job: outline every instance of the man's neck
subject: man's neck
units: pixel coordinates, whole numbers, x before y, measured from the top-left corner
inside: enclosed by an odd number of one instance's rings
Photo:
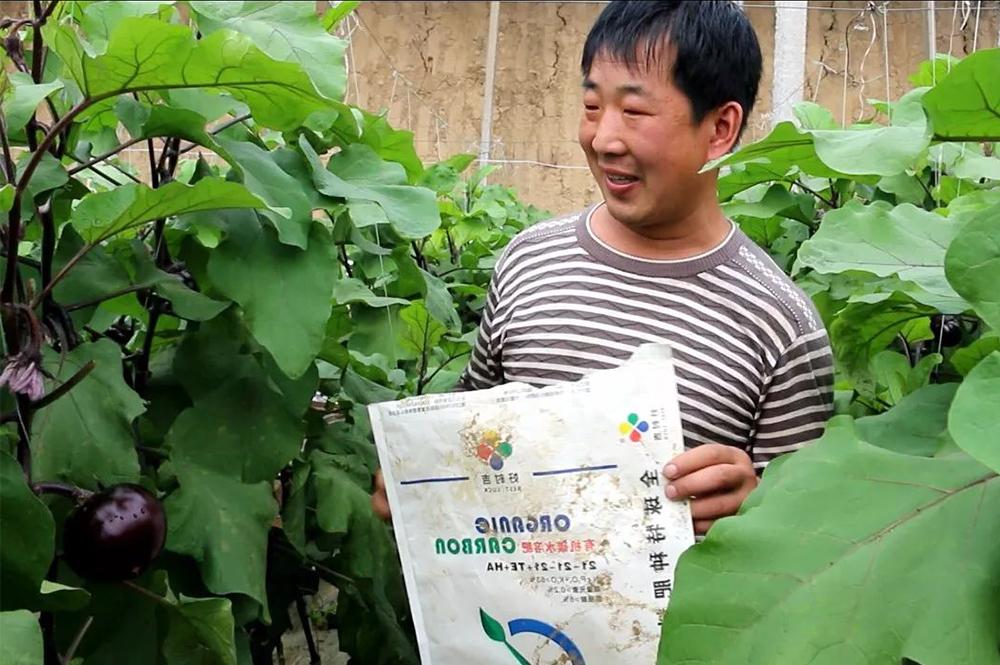
[[[700,209],[683,219],[637,230],[629,227],[616,220],[609,212],[606,205],[601,204],[591,215],[591,232],[603,243],[622,253],[639,258],[651,260],[677,260],[697,256],[718,247],[730,233],[732,226],[717,205]]]

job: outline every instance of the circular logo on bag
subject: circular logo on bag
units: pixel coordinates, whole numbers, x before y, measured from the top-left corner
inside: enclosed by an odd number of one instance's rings
[[[643,434],[649,430],[649,425],[647,421],[640,419],[639,415],[635,413],[631,413],[627,417],[619,426],[619,431],[622,436],[633,442],[638,443],[642,443]]]
[[[514,659],[520,665],[531,665],[530,661],[521,654],[517,650],[508,640],[508,631],[510,638],[522,634],[534,634],[554,643],[560,647],[568,659],[569,665],[586,665],[582,652],[568,636],[560,630],[547,623],[534,619],[521,618],[508,621],[506,631],[503,625],[480,608],[480,620],[485,633],[493,641],[503,644]]]

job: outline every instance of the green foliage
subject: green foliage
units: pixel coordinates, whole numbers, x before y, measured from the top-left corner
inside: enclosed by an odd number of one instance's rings
[[[393,665],[418,662],[392,530],[373,515],[368,501],[376,460],[364,407],[369,401],[453,388],[470,350],[495,255],[514,234],[544,215],[518,202],[511,189],[482,183],[486,169],[466,174],[474,159],[466,154],[426,167],[417,157],[411,132],[392,128],[384,118],[344,104],[346,43],[329,33],[358,3],[340,3],[320,19],[312,2],[198,2],[186,3],[185,21],[174,2],[61,2],[36,36],[30,25],[16,24],[6,44],[24,40],[27,71],[11,71],[0,94],[7,143],[19,149],[12,172],[0,163],[0,210],[8,220],[1,241],[6,262],[0,291],[5,379],[0,405],[6,428],[0,459],[0,661],[29,664],[60,659],[79,665],[134,663],[240,665],[271,663],[296,599],[326,582],[339,587],[336,618],[339,642],[354,662]],[[136,481],[158,494],[168,515],[166,549],[150,570],[128,585],[81,580],[61,561],[61,530],[72,499],[33,493],[93,488]],[[143,178],[119,157],[130,144],[149,147],[151,171]],[[33,77],[30,62],[45,53],[45,71]]]
[[[830,425],[822,440],[796,455],[764,480],[751,507],[742,516],[717,523],[706,541],[683,555],[661,645],[661,662],[738,663],[899,663],[904,656],[924,665],[951,663],[997,663],[998,624],[996,559],[1000,542],[996,521],[976,518],[1000,507],[1000,484],[996,475],[971,458],[929,458],[888,451],[861,439],[849,422]]]
[[[896,102],[875,104],[892,119],[838,129],[828,111],[809,103],[796,112],[802,128],[783,122],[770,136],[722,160],[731,170],[720,178],[720,199],[739,224],[786,266],[814,300],[828,326],[835,354],[838,415],[821,439],[766,471],[762,483],[735,517],[719,520],[705,540],[681,556],[661,642],[659,663],[720,664],[825,663],[953,665],[999,663],[1000,575],[997,524],[990,516],[1000,507],[997,404],[1000,400],[1000,354],[997,285],[1000,281],[1000,214],[994,152],[999,142],[997,70],[998,49],[975,54],[956,64],[943,59],[923,65],[912,80],[921,87]],[[812,196],[815,212],[803,219],[808,206],[791,204],[794,196]],[[807,235],[793,240],[788,231],[800,223]]]
[[[9,665],[43,665],[42,633],[37,620],[31,613],[25,610],[7,612],[0,612],[0,633],[5,637],[0,644],[0,660]]]

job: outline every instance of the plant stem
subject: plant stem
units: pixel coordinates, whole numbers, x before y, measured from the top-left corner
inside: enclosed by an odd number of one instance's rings
[[[447,242],[449,246],[450,252],[452,258],[452,262],[457,264],[460,260],[460,256],[449,230],[445,229],[445,235]]]
[[[155,147],[152,139],[147,139],[147,147],[152,184],[154,188],[159,187],[159,171],[158,173],[155,157]]]
[[[309,665],[321,665],[321,659],[316,646],[312,633],[310,621],[306,610],[306,606],[303,598],[301,594],[296,594],[295,602],[301,626],[303,631],[310,657]]]
[[[54,618],[52,613],[43,611],[40,615],[39,620],[43,637],[43,665],[62,665],[55,645],[54,632]]]
[[[40,271],[41,269],[41,263],[31,258],[22,256],[17,256],[16,260],[23,265],[33,268]],[[0,256],[7,258],[6,249],[0,247]]]
[[[20,208],[21,198],[42,158],[49,147],[62,130],[66,127],[81,113],[102,98],[86,98],[76,105],[47,132],[36,150],[32,152],[23,172],[17,182],[15,189],[14,200],[9,215],[8,230],[8,256],[16,256],[17,238],[20,233]],[[17,277],[16,261],[8,260],[2,288],[0,292],[0,302],[12,302],[15,282]]]
[[[81,626],[74,637],[66,653],[62,659],[62,665],[70,665],[75,654],[75,653],[94,620],[92,616],[86,619]]]
[[[8,183],[15,184],[16,178],[16,167],[13,159],[8,140],[5,118],[2,112],[0,112],[0,144],[2,144],[3,158],[3,172]]]
[[[93,495],[93,492],[84,489],[77,486],[59,482],[38,482],[32,484],[31,488],[36,495],[53,494],[69,498],[79,503]]]
[[[914,177],[921,186],[924,191],[930,200],[934,201],[934,195],[920,176],[914,173]]]
[[[126,580],[119,583],[139,594],[157,603],[173,609],[175,609],[175,605],[163,597],[129,580]]]
[[[32,23],[33,34],[32,49],[32,62],[31,73],[33,81],[37,84],[42,83],[43,79],[44,65],[46,50],[43,39],[41,28],[47,18],[42,7],[41,0],[33,0],[33,11],[35,19]],[[49,6],[54,10],[54,6]]]
[[[981,135],[979,136],[951,137],[935,134],[932,138],[932,142],[955,143],[963,143],[967,142],[972,143],[989,143],[1000,142],[1000,136]]]
[[[150,307],[149,320],[141,352],[137,358],[134,370],[134,383],[133,387],[141,396],[149,379],[149,364],[153,340],[155,336],[155,331],[160,315],[160,310],[158,306],[154,305]],[[158,301],[153,299],[154,303]]]
[[[425,325],[421,347],[421,358],[420,362],[416,393],[419,395],[423,393],[423,389],[426,387],[427,383],[426,375],[428,363],[428,349],[429,325]]]
[[[415,241],[411,243],[416,261],[418,265],[421,269],[426,270],[427,268],[427,264],[426,259],[423,254],[418,243]]]
[[[74,175],[83,170],[108,159],[128,148],[143,141],[149,141],[151,144],[151,138],[143,137],[131,139],[119,145],[100,155],[80,163],[80,165],[68,170],[69,175]],[[209,135],[214,135],[224,130],[250,118],[251,114],[247,113],[230,120],[209,131]],[[178,155],[184,154],[194,149],[201,144],[193,143],[185,147],[177,150]]]
[[[33,300],[30,306],[33,310],[49,295],[51,291],[79,261],[83,259],[86,254],[96,245],[89,243],[83,246],[59,271],[52,279]]]
[[[41,16],[36,16],[35,22],[40,26],[43,25],[52,14],[59,3],[59,0],[51,0],[45,9]]]
[[[834,201],[823,196],[817,191],[802,183],[800,180],[796,179],[793,183],[801,189],[811,194],[831,208],[836,208],[837,206]]]
[[[246,113],[229,120],[214,128],[208,131],[208,134],[213,136],[237,124],[239,124],[251,118],[253,114]],[[185,154],[199,146],[201,144],[192,143],[178,150],[178,155]]]
[[[42,228],[41,251],[41,283],[43,290],[52,282],[52,267],[56,242],[56,231],[51,204],[51,198],[38,207],[37,213],[40,219]],[[50,305],[51,297],[51,290],[43,302]]]
[[[30,483],[32,475],[32,461],[30,443],[30,427],[27,421],[30,419],[29,408],[29,399],[25,396],[19,394],[15,396],[15,418],[18,430],[17,459],[22,469],[26,482]]]
[[[349,257],[347,253],[345,245],[342,243],[338,244],[339,250],[340,259],[341,263],[344,268],[348,278],[353,278],[353,271],[351,266]]]
[[[104,161],[131,146],[146,140],[140,137],[136,139],[132,139],[102,154],[92,158],[68,170],[69,175],[73,175],[103,161]]]
[[[51,392],[32,404],[31,406],[33,410],[39,410],[49,405],[61,397],[78,384],[94,369],[96,365],[95,361],[91,360],[84,365],[68,379]]]
[[[147,285],[131,285],[131,286],[120,289],[89,300],[71,304],[64,307],[67,312],[75,311],[99,304],[105,301],[125,295],[151,288]]]
[[[471,353],[471,351],[467,351],[460,354],[451,356],[443,363],[438,367],[428,376],[426,380],[425,385],[429,385],[442,369],[455,360]]]
[[[142,180],[130,173],[126,171],[118,165],[110,162],[108,165],[122,175],[136,183],[142,184]],[[89,168],[97,175],[105,179],[114,186],[119,186],[123,183],[117,181],[92,164]],[[71,154],[67,156],[78,164],[84,164],[83,160]]]

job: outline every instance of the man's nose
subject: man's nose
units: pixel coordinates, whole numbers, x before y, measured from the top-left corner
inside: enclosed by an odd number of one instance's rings
[[[622,127],[617,114],[605,112],[597,123],[591,145],[594,151],[598,154],[617,155],[624,154],[627,150],[622,137]]]

